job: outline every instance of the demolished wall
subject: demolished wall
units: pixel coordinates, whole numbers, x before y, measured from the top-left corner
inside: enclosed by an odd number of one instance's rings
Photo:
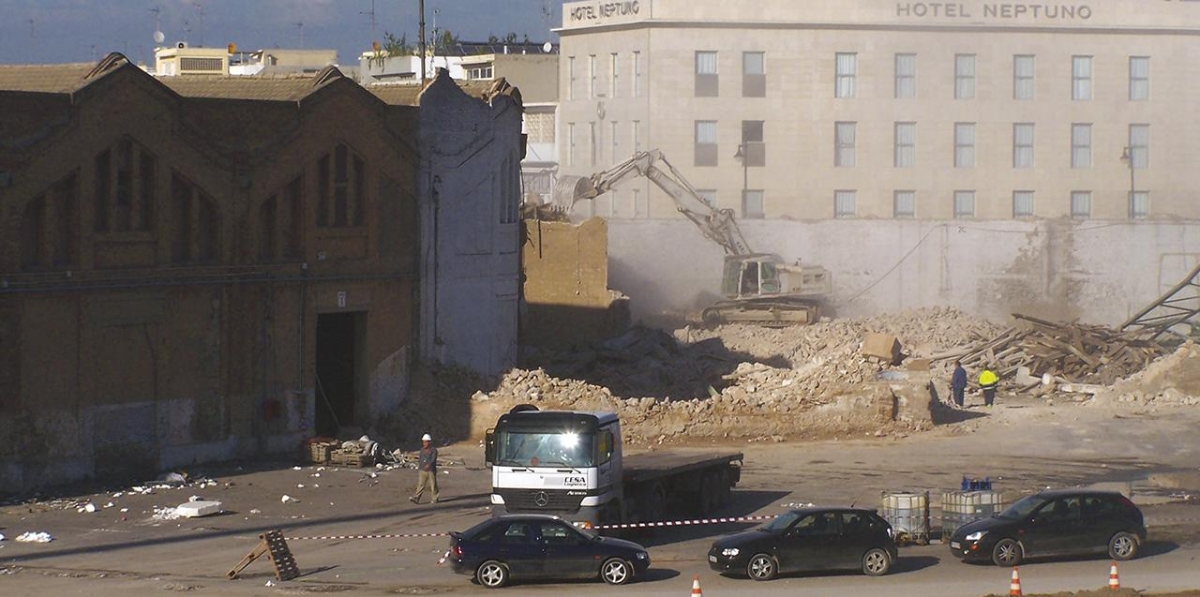
[[[521,320],[521,346],[559,349],[574,346],[581,347],[607,339],[624,331],[629,323],[629,300],[608,288],[607,224],[602,218],[591,218],[579,224],[533,219],[523,219],[522,267],[523,271],[523,310]]]

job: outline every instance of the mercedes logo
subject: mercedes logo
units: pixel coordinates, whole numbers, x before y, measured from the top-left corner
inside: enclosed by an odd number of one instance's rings
[[[550,500],[549,495],[544,491],[540,491],[534,495],[534,503],[539,507],[546,507]]]

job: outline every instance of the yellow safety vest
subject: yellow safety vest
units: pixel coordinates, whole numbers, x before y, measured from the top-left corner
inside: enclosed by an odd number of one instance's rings
[[[985,369],[979,376],[979,385],[985,388],[995,386],[998,382],[998,377],[994,372]]]

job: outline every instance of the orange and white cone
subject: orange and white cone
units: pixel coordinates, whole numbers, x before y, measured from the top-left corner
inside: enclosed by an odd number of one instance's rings
[[[702,597],[702,593],[699,580],[699,576],[695,574],[693,582],[691,593],[691,597]]]
[[[1120,590],[1120,581],[1116,561],[1113,561],[1110,568],[1110,576],[1108,584],[1109,589],[1115,591]]]
[[[1022,592],[1019,578],[1018,569],[1015,565],[1013,568],[1009,593],[1010,597],[1018,597],[1022,596]]]

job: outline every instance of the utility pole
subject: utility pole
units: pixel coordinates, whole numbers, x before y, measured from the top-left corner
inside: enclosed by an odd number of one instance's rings
[[[419,28],[420,46],[419,50],[421,55],[420,61],[421,75],[421,82],[423,88],[427,82],[426,67],[426,49],[425,26],[425,19],[424,0],[419,0]]]

